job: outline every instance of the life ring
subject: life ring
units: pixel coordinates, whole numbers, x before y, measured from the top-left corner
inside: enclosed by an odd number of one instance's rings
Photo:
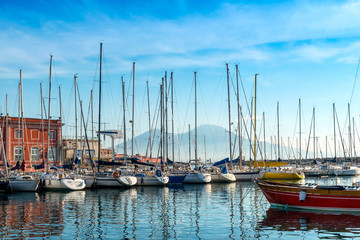
[[[113,175],[114,178],[118,178],[119,177],[119,173],[118,172],[114,172]]]

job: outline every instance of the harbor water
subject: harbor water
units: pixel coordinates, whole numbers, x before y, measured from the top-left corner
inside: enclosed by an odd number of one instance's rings
[[[138,187],[127,189],[99,189],[71,192],[16,193],[12,194],[0,194],[0,238],[5,239],[319,239],[360,238],[360,214],[348,213],[294,211],[270,208],[269,204],[258,187],[252,182],[238,182],[225,184],[186,185],[179,187]],[[350,178],[335,179],[335,178],[306,179],[306,182],[315,182],[321,184],[351,184],[354,179]]]

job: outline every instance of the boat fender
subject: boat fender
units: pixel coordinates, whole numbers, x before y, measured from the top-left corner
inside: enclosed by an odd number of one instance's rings
[[[306,198],[306,192],[307,191],[304,190],[300,191],[299,198],[299,199],[302,203]]]
[[[118,178],[119,177],[119,173],[118,172],[114,172],[113,175],[114,178]]]

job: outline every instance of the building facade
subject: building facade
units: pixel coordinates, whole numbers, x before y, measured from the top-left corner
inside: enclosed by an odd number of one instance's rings
[[[54,120],[50,120],[50,124],[45,120],[30,118],[23,118],[23,120],[17,117],[4,116],[0,116],[0,126],[2,133],[2,137],[4,148],[1,148],[1,156],[0,164],[4,166],[4,152],[5,154],[8,165],[15,166],[17,162],[25,161],[25,171],[34,171],[33,165],[40,165],[43,161],[51,166],[60,164],[61,154],[61,130],[62,124],[61,119]]]
[[[84,160],[82,163],[86,163],[90,162],[90,155],[93,161],[97,160],[98,156],[98,140],[90,140],[86,141],[85,139],[77,139],[78,158]],[[74,160],[74,155],[76,148],[76,140],[74,139],[63,139],[63,150],[65,162],[68,164],[73,162]],[[89,146],[87,146],[87,143],[89,143]]]

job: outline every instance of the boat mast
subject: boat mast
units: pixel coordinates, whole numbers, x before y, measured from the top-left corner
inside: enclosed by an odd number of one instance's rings
[[[204,142],[205,156],[205,164],[207,159],[206,156],[206,137],[204,134]]]
[[[47,144],[48,148],[47,155],[47,164],[46,171],[48,174],[49,170],[49,153],[51,149],[51,153],[53,156],[53,152],[50,146],[50,116],[51,96],[51,84],[52,66],[52,59],[53,55],[50,55],[50,67],[49,84],[49,96],[48,113],[48,129]],[[54,162],[54,159],[53,160]]]
[[[277,102],[277,133],[278,137],[277,135],[278,147],[278,157],[279,161],[281,159],[280,156],[280,139],[279,135],[280,137],[279,130],[279,102]]]
[[[20,149],[20,136],[21,138],[23,134],[21,130],[21,115],[20,111],[21,107],[21,84],[19,81],[18,88],[18,137],[18,149],[17,147],[18,152],[17,156],[18,160],[16,161],[20,162],[22,153],[22,149]],[[20,77],[21,75],[21,68],[20,70]],[[21,156],[20,154],[21,152]]]
[[[336,154],[337,156],[336,151],[336,133],[335,118],[335,103],[333,103],[333,115],[334,129],[334,150],[335,158],[336,160]]]
[[[191,160],[191,139],[190,128],[190,124],[188,124],[189,136],[189,164]]]
[[[242,167],[242,150],[241,129],[240,112],[240,104],[239,93],[239,89],[238,70],[238,66],[236,63],[236,73],[237,91],[237,101],[238,119],[238,134],[239,152],[239,156],[238,158],[239,166]]]
[[[266,145],[265,130],[265,112],[263,112],[263,121],[264,135],[264,141],[263,139],[264,143],[264,158],[266,161]]]
[[[44,163],[44,158],[45,150],[44,152],[45,147],[44,140],[44,127],[43,114],[43,110],[44,104],[43,100],[42,83],[40,83],[41,100],[41,122],[42,138],[42,160]]]
[[[166,163],[168,159],[168,99],[167,82],[167,73],[165,70],[165,96],[164,94],[165,100],[165,104],[164,109],[165,119],[164,117],[165,123],[165,155]]]
[[[62,108],[61,93],[61,89],[59,85],[59,99],[60,105],[59,103],[60,110],[59,108],[60,112],[60,121],[61,127],[60,125],[61,131],[60,146],[61,151],[60,152],[60,164],[63,165],[63,141],[62,136],[63,138],[62,133]]]
[[[74,76],[74,82],[75,98],[75,129],[75,146],[74,157],[74,161],[77,165],[78,157],[78,142],[77,125],[77,77],[75,73]]]
[[[122,85],[122,89],[123,111],[123,124],[124,124],[123,128],[124,134],[123,133],[124,141],[123,139],[124,143],[123,145],[124,147],[124,162],[127,163],[126,157],[127,153],[126,150],[127,152],[126,141],[126,125],[125,108],[125,84],[123,80],[123,76],[121,77]]]
[[[150,104],[149,89],[148,81],[146,82],[147,84],[147,90],[148,110],[149,126],[149,139],[150,155],[150,159],[152,156],[152,150],[151,135],[151,124],[150,109]]]
[[[349,134],[349,156],[351,160],[352,163],[352,143],[351,128],[351,123],[350,108],[350,103],[348,103],[348,116],[349,114],[348,118],[349,124],[348,128]]]
[[[7,161],[6,156],[4,145],[3,136],[3,129],[0,129],[1,146],[2,151],[1,151],[3,154],[3,156],[5,168],[6,179],[9,179],[9,174],[8,165]]]
[[[313,140],[314,138],[313,143],[314,154],[313,152],[314,159],[315,161],[316,156],[315,158],[316,150],[316,142],[315,127],[315,107],[313,107]]]
[[[232,162],[232,149],[231,144],[232,146],[231,135],[231,117],[230,100],[230,95],[229,78],[229,72],[228,63],[226,63],[227,78],[227,82],[228,100],[228,117],[229,135],[229,160],[231,168],[232,169],[233,169]]]
[[[249,157],[251,160],[251,156],[255,153],[254,152],[252,148],[253,147],[252,144],[252,140],[253,124],[252,118],[253,116],[253,97],[251,97],[251,101],[250,114],[250,136],[248,137],[249,145]],[[255,166],[255,161],[254,164]],[[244,124],[245,126],[245,123]]]
[[[24,162],[24,144],[24,135],[25,137],[24,131],[24,127],[23,110],[23,99],[22,82],[22,70],[20,70],[20,91],[21,107],[21,139],[22,142],[21,147],[21,162]],[[31,163],[30,161],[30,165],[31,167]],[[25,171],[25,167],[24,170],[22,171]]]
[[[8,134],[8,113],[7,109],[8,105],[7,98],[7,93],[6,95],[6,105],[4,106],[6,106],[5,110],[6,108],[5,112],[6,116],[5,114],[5,137],[6,143],[9,135]],[[8,148],[7,145],[5,150],[4,148],[5,154],[5,156],[8,156]],[[7,168],[7,165],[6,166]]]
[[[256,117],[256,108],[257,104],[256,106],[257,96],[257,78],[258,74],[255,74],[255,88],[254,105],[254,162],[256,162],[257,152],[257,144],[256,127],[256,122],[257,124]]]
[[[196,75],[197,77],[197,73],[195,70],[194,74],[195,80],[195,169],[197,170],[198,161],[197,152],[197,101],[196,103],[197,97],[197,80]]]
[[[162,170],[166,169],[165,168],[165,163],[164,156],[165,158],[164,147],[164,127],[163,129],[164,121],[164,110],[163,112],[164,104],[164,78],[162,78],[162,83],[160,87],[160,93],[161,97],[160,106],[160,110],[161,118],[160,116],[161,123],[160,121],[161,131],[161,141],[160,145],[161,149],[161,154]]]
[[[94,129],[93,122],[94,124],[93,117],[93,88],[91,91],[91,115],[92,131],[92,140],[91,138],[92,142],[92,150],[94,150]],[[90,155],[92,154],[90,153],[89,153]]]
[[[171,72],[171,99],[172,97],[171,102],[171,110],[172,126],[172,159],[173,163],[175,163],[174,150],[174,109],[173,105],[174,101],[173,86],[173,72]],[[205,159],[206,161],[206,156]]]
[[[5,100],[5,142],[7,142],[8,136],[8,113],[7,109],[8,105],[7,99],[7,95],[6,93]],[[4,148],[3,148],[5,152],[4,151],[5,156],[8,156],[8,148],[6,145],[6,149]],[[6,164],[6,168],[7,170],[7,166]],[[5,157],[4,158],[5,160]]]
[[[355,122],[354,117],[352,118],[353,122],[353,130],[352,128],[353,133],[352,138],[353,136],[353,147],[354,151],[353,149],[354,153],[354,157],[356,158],[356,154],[357,156],[356,151],[355,144],[356,140],[355,135],[356,137],[355,132]]]
[[[99,107],[98,124],[98,161],[102,160],[101,159],[101,146],[100,142],[101,136],[100,138],[101,126],[101,91],[102,73],[102,43],[100,43],[100,63],[99,80]],[[99,163],[98,165],[98,172],[99,170]]]
[[[132,156],[134,156],[134,151],[133,153],[134,145],[134,105],[135,107],[134,103],[134,99],[135,85],[135,62],[133,62],[133,88],[132,105],[132,122],[131,120],[132,126]]]
[[[82,134],[83,128],[82,121],[84,120],[82,115],[80,115],[80,142],[79,146],[80,150],[80,156],[77,162],[78,165],[80,165],[80,158],[82,161],[83,157],[83,149],[84,145],[83,142],[83,138]],[[80,111],[82,111],[82,101],[79,95],[79,99]],[[77,155],[79,155],[78,153]]]
[[[301,100],[299,97],[299,160],[301,164]]]

